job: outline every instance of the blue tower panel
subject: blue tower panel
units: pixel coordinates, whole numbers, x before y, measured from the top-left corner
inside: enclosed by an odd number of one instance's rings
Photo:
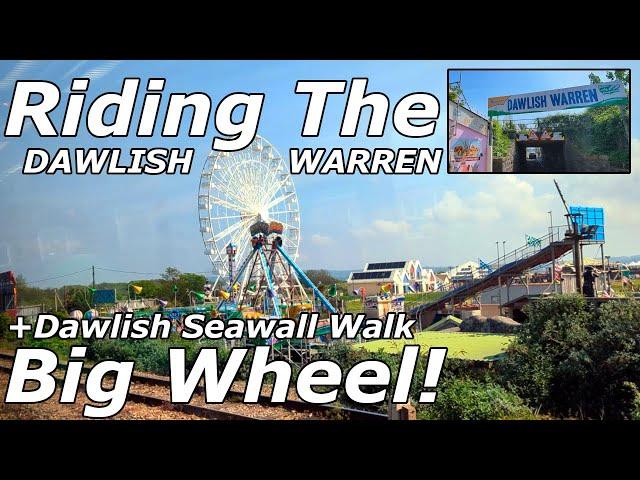
[[[595,233],[588,239],[591,241],[601,243],[605,242],[605,232],[604,209],[600,207],[570,206],[569,210],[572,215],[577,214],[581,215],[581,217],[576,217],[580,228],[583,231],[591,227],[595,227]]]

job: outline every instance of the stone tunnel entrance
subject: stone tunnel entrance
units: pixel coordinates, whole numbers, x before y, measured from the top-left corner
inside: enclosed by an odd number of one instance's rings
[[[515,140],[514,165],[514,172],[520,173],[541,172],[566,172],[565,139],[561,140]]]

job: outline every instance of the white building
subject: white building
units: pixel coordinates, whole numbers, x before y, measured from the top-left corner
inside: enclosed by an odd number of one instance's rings
[[[367,263],[362,271],[350,273],[347,282],[351,290],[365,289],[367,295],[377,295],[384,285],[391,284],[391,293],[398,295],[417,292],[427,292],[435,289],[437,281],[436,276],[432,269],[422,267],[418,260],[406,260],[408,261]]]
[[[449,271],[449,276],[452,283],[467,282],[481,277],[487,272],[479,268],[479,264],[473,261],[469,261],[455,267]]]

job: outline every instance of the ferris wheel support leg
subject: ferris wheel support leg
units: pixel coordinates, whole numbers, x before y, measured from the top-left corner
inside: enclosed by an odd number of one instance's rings
[[[220,278],[220,276],[219,274],[216,278],[216,279],[212,288],[211,291],[214,292],[216,287],[219,282]]]
[[[330,313],[337,313],[337,311],[333,305],[329,301],[320,291],[307,276],[304,272],[291,258],[284,250],[280,245],[276,247],[285,260],[290,264],[295,271],[299,278],[310,288],[311,288],[315,296],[319,298],[321,302]]]
[[[271,298],[275,318],[279,318],[281,316],[280,307],[279,301],[274,287],[272,271],[269,267],[266,256],[261,248],[258,251],[267,282],[268,287],[272,294]]]
[[[229,286],[228,292],[231,292],[233,288],[233,285],[238,282],[238,281],[244,272],[244,271],[256,253],[257,249],[254,249],[247,257],[243,262],[237,271],[233,280]]]

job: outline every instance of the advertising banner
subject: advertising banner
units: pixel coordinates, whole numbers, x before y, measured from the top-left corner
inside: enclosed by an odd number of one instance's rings
[[[96,290],[93,294],[92,300],[93,304],[115,304],[116,300],[115,289],[104,289],[102,290]]]
[[[463,173],[472,172],[482,172],[487,171],[487,161],[489,122],[480,116],[456,103],[449,101],[449,127],[450,131],[449,148],[450,171]]]
[[[498,116],[579,108],[624,104],[628,103],[628,96],[621,82],[611,82],[530,93],[507,96],[494,97],[488,98],[488,113],[490,117]]]

